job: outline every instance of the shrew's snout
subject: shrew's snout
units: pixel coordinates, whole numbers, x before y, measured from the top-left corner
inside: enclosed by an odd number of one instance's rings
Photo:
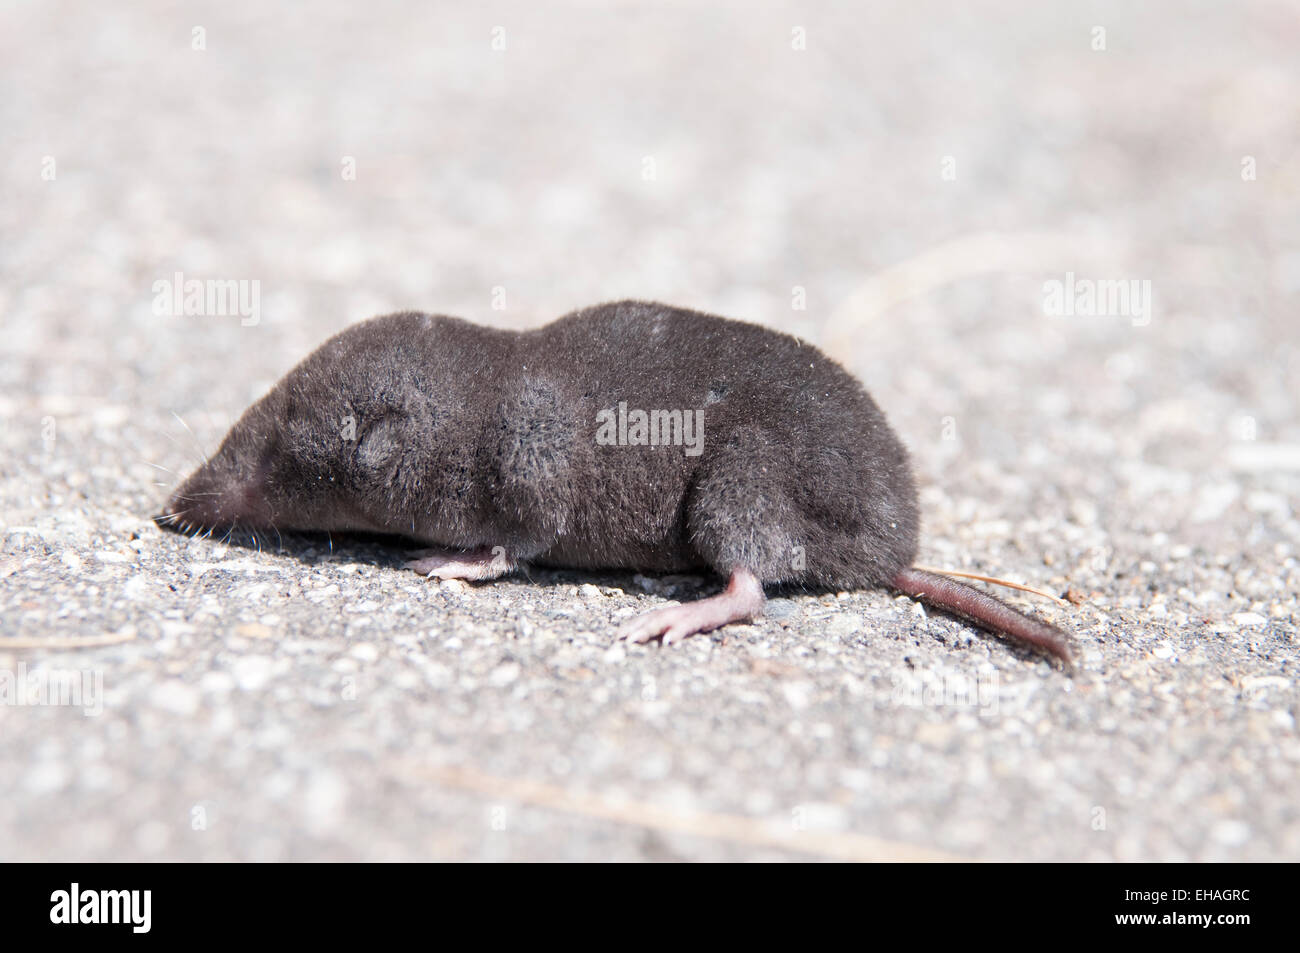
[[[265,528],[272,526],[272,515],[260,477],[221,477],[213,476],[210,463],[201,468],[188,478],[169,500],[167,511],[154,519],[160,525],[186,532],[202,529],[223,529],[232,527]]]

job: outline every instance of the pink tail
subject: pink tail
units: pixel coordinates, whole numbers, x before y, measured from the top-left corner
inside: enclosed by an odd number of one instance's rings
[[[950,578],[908,567],[900,571],[891,582],[894,588],[925,603],[959,616],[979,626],[1019,641],[1060,659],[1068,669],[1073,665],[1073,655],[1066,634],[1054,626],[1020,612],[984,592]]]

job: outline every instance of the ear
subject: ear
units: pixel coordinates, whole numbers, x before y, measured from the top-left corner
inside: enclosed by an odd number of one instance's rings
[[[401,450],[401,421],[398,416],[390,414],[375,420],[366,427],[355,451],[355,459],[359,467],[368,474],[379,476],[387,474],[398,460]]]

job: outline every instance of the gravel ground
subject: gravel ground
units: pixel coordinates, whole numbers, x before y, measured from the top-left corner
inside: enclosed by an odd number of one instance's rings
[[[319,3],[291,17],[244,0],[209,4],[8,4],[0,12],[0,447],[0,856],[4,859],[749,859],[945,857],[1066,860],[1296,860],[1300,853],[1297,661],[1300,227],[1300,20],[1292,3],[943,6],[920,2],[869,13],[829,5],[494,3],[466,13],[411,3]],[[923,563],[1005,576],[1073,597],[1076,605],[1013,597],[1074,631],[1084,660],[1075,677],[886,592],[778,593],[767,619],[664,648],[611,646],[615,622],[648,606],[716,590],[716,579],[541,571],[482,586],[430,583],[399,569],[401,550],[384,540],[293,537],[260,551],[162,533],[151,522],[168,490],[255,397],[328,334],[371,314],[412,307],[522,328],[599,300],[646,297],[766,323],[813,339],[862,377],[912,450],[923,489]],[[154,282],[186,277],[258,282],[258,309],[222,316],[156,314]],[[1087,279],[1150,282],[1150,309],[1136,298],[1107,316],[1054,315],[1046,282]],[[55,682],[71,674],[81,697],[43,698],[16,690]]]

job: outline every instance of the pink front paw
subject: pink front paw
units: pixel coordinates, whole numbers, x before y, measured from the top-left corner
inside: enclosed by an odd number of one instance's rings
[[[506,555],[504,549],[499,547],[462,551],[439,549],[423,549],[406,554],[416,558],[403,564],[403,568],[411,569],[426,576],[445,579],[483,580],[499,577],[512,569],[514,564]]]

